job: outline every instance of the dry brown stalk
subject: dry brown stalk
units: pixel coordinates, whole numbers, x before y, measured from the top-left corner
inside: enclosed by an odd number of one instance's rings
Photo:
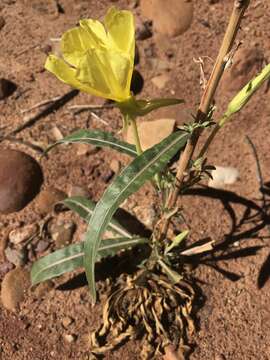
[[[236,0],[234,4],[231,16],[214,66],[206,87],[202,96],[196,117],[195,122],[199,123],[206,119],[214,99],[215,94],[226,65],[230,58],[230,54],[238,31],[245,12],[251,0]],[[168,200],[168,210],[173,209],[176,205],[177,200],[184,178],[185,172],[192,157],[202,130],[198,127],[192,134],[179,160],[177,168],[176,181],[174,189],[170,192]],[[166,217],[162,223],[162,226],[160,234],[160,240],[163,240],[166,236],[171,217]]]

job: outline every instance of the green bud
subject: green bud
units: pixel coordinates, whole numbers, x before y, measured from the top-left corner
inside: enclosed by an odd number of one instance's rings
[[[241,110],[243,106],[247,103],[254,94],[263,84],[270,76],[270,64],[264,67],[264,68],[259,75],[258,75],[247,84],[232,100],[229,104],[226,113],[223,115],[227,118]]]

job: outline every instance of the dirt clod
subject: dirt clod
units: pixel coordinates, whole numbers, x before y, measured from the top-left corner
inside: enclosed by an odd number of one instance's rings
[[[38,163],[30,156],[20,151],[7,149],[0,152],[0,212],[5,214],[18,211],[24,207],[35,197],[39,190],[43,180],[43,177],[41,169]]]
[[[26,270],[21,268],[17,268],[13,270],[6,274],[2,282],[1,293],[1,298],[3,306],[8,310],[15,311],[19,304],[23,301],[24,297],[26,291],[30,285],[30,281],[29,272]]]
[[[9,234],[9,240],[12,244],[16,245],[22,243],[30,238],[35,234],[37,233],[38,227],[36,224],[31,224],[23,227],[12,230]]]

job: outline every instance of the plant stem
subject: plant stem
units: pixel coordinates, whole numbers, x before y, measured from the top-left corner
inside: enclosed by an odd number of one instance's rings
[[[201,158],[206,154],[209,147],[215,137],[217,133],[221,127],[218,122],[212,130],[206,141],[201,149],[198,157]]]
[[[234,5],[230,19],[214,66],[206,87],[202,96],[199,108],[198,109],[195,122],[199,123],[207,117],[214,98],[215,93],[228,61],[230,57],[230,53],[242,19],[245,12],[249,4],[250,0],[235,0]],[[175,186],[169,194],[168,203],[168,208],[169,210],[175,207],[177,200],[183,181],[186,169],[187,169],[193,154],[202,130],[198,127],[192,134],[186,145],[185,149],[180,158],[178,163]],[[160,240],[163,240],[166,236],[170,222],[171,217],[166,217],[162,223],[162,227],[160,233]]]
[[[138,129],[135,118],[130,117],[129,119],[132,129],[133,137],[135,144],[138,156],[139,154],[140,156],[143,152],[140,141],[138,131]]]

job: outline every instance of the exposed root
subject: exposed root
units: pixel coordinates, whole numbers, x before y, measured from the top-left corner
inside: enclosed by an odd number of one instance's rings
[[[91,350],[92,354],[99,355],[115,348],[125,341],[132,339],[139,338],[143,338],[143,345],[141,353],[141,360],[152,359],[157,355],[163,353],[166,346],[172,345],[181,351],[187,348],[184,346],[185,340],[194,332],[194,325],[190,316],[194,297],[194,291],[191,285],[185,281],[181,280],[178,284],[172,284],[165,276],[152,273],[145,271],[141,271],[133,277],[127,277],[125,282],[119,283],[105,304],[103,314],[103,324],[100,329],[91,335]]]

